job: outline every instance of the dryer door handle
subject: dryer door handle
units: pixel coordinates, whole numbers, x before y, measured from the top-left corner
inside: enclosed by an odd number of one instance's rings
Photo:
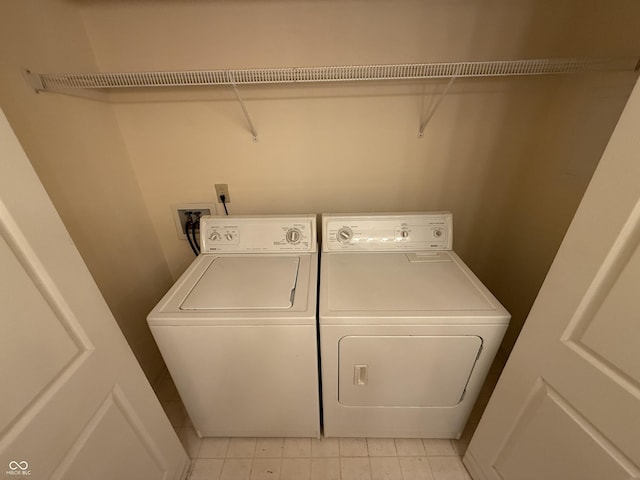
[[[368,384],[368,365],[354,365],[354,384],[363,386]]]

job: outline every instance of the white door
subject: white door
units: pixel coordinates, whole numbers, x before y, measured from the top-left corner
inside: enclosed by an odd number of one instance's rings
[[[529,480],[611,480],[640,478],[640,248],[640,84],[637,83],[556,257],[464,459],[474,479]]]
[[[3,478],[64,479],[177,479],[185,477],[188,459],[124,338],[8,123],[0,110],[0,474]]]

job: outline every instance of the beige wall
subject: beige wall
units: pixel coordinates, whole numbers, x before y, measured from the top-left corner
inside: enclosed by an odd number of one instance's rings
[[[417,136],[419,124],[446,81],[282,87],[244,87],[240,89],[261,138],[253,143],[240,109],[229,89],[198,89],[175,92],[123,92],[111,95],[112,104],[30,91],[19,73],[24,66],[40,72],[156,70],[471,60],[589,55],[636,55],[640,46],[636,25],[640,4],[634,1],[522,0],[339,1],[335,0],[135,1],[24,0],[0,5],[0,104],[3,108],[147,374],[152,377],[163,367],[143,317],[192,258],[186,242],[178,239],[171,217],[171,203],[214,201],[213,183],[229,183],[232,213],[391,211],[447,209],[455,214],[455,248],[515,316],[506,345],[510,345],[528,311],[635,79],[634,74],[457,81],[420,140]]]
[[[22,78],[22,68],[28,68],[34,71],[95,70],[95,62],[77,6],[69,2],[26,0],[0,3],[0,107],[4,111],[132,348],[149,378],[153,380],[165,367],[146,324],[146,314],[170,284],[170,275],[151,225],[148,214],[111,106],[105,103],[59,95],[35,94]]]
[[[232,214],[268,213],[433,210],[446,209],[454,212],[455,248],[515,316],[506,344],[510,345],[523,322],[634,81],[635,74],[591,76],[472,80],[457,81],[420,140],[416,135],[420,123],[445,82],[279,87],[244,87],[240,89],[259,134],[259,142],[253,143],[240,109],[228,88],[173,92],[133,92],[114,94],[116,114],[159,241],[175,279],[192,259],[185,241],[178,239],[171,219],[170,204],[180,202],[214,201],[213,183],[229,184]],[[90,2],[82,9],[100,68],[105,71],[150,70],[384,63],[638,54],[640,44],[634,19],[639,17],[640,3],[629,1],[600,2],[596,1],[438,1],[243,1]]]

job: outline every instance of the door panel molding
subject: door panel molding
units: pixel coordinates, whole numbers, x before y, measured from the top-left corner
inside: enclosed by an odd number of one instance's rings
[[[29,242],[20,229],[4,203],[0,198],[0,233],[7,243],[12,251],[44,298],[80,351],[86,351],[95,350],[95,347],[73,312],[40,261],[37,255],[31,247]]]
[[[635,206],[630,216],[603,262],[601,267],[585,294],[573,317],[561,337],[561,341],[569,348],[636,398],[640,400],[640,381],[622,367],[607,359],[600,353],[585,339],[601,311],[605,303],[635,256],[640,254],[638,247],[640,246],[640,201]],[[622,342],[615,345],[619,349]]]
[[[640,470],[611,442],[603,435],[577,410],[543,379],[539,378],[534,384],[521,412],[516,418],[506,439],[491,466],[498,478],[506,480],[545,478],[575,478],[599,480],[605,478],[612,480],[640,479]],[[527,453],[533,448],[546,454],[531,458]],[[575,444],[580,446],[580,453],[575,452]]]
[[[105,423],[113,421],[111,417],[118,416],[124,419],[142,448],[148,455],[148,459],[152,462],[163,480],[167,479],[169,474],[168,466],[160,450],[136,413],[121,387],[116,384],[96,410],[72,446],[51,475],[51,480],[60,480],[64,478],[73,478],[77,477],[69,471],[81,469],[77,464],[82,462],[82,457],[85,450],[90,449],[90,442],[95,442],[97,437],[99,441],[104,441],[99,432],[100,429],[105,427]],[[149,470],[149,461],[140,467],[146,474],[146,478],[155,478]],[[125,461],[127,469],[135,469],[135,465]],[[123,438],[110,438],[119,443]],[[138,456],[138,460],[142,461],[146,459]],[[81,472],[83,476],[87,473]]]
[[[38,379],[38,384],[25,404],[11,416],[0,433],[0,451],[4,451],[20,434],[29,423],[36,417],[38,413],[76,373],[95,351],[95,347],[73,313],[21,231],[4,203],[0,199],[0,237],[17,262],[12,263],[16,269],[22,268],[32,286],[49,308],[53,318],[57,320],[76,350],[44,379]],[[25,388],[20,385],[6,386],[6,388]],[[21,365],[15,365],[16,369]],[[64,335],[61,330],[60,335]]]

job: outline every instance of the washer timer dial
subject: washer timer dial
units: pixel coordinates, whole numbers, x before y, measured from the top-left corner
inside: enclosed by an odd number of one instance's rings
[[[295,244],[299,243],[302,238],[302,234],[300,230],[300,229],[293,227],[288,229],[286,233],[286,241],[290,244]]]

